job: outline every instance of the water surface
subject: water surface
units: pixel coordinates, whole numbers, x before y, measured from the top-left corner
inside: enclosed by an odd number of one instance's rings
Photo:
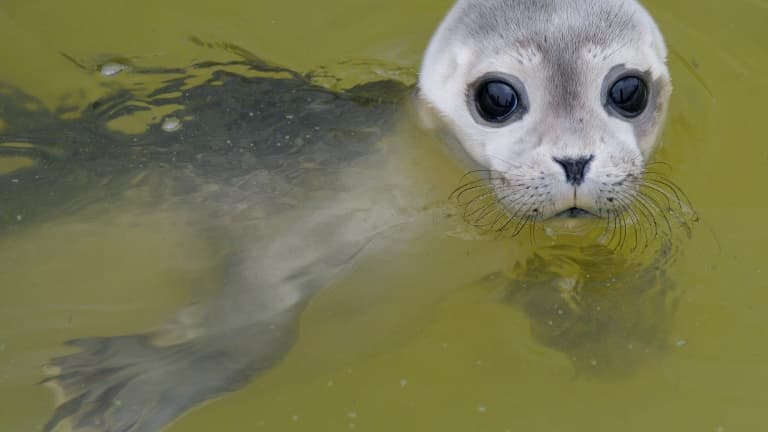
[[[669,291],[633,291],[645,304],[615,291],[583,297],[583,304],[597,309],[584,315],[616,326],[586,326],[563,339],[556,329],[574,330],[557,310],[563,299],[553,296],[551,311],[540,292],[510,287],[494,278],[472,279],[473,260],[489,260],[504,244],[426,238],[413,250],[364,262],[348,280],[319,296],[302,318],[300,339],[286,360],[245,389],[190,413],[171,427],[170,431],[244,430],[317,430],[648,431],[757,431],[768,427],[763,410],[768,403],[768,346],[763,335],[768,322],[768,283],[764,278],[766,240],[764,186],[768,180],[768,145],[762,127],[768,88],[764,78],[768,62],[768,4],[761,0],[713,1],[646,1],[668,40],[675,91],[659,159],[669,163],[672,176],[686,191],[701,217],[691,240],[681,243],[678,258],[669,264],[662,284]],[[450,4],[449,0],[391,1],[260,2],[229,0],[214,2],[101,2],[90,0],[71,2],[7,0],[0,8],[0,78],[52,106],[85,104],[108,92],[95,68],[109,60],[126,59],[138,65],[177,68],[202,60],[231,60],[232,53],[191,43],[189,37],[233,43],[302,73],[322,66],[350,82],[366,79],[374,62],[402,66],[411,80],[429,36]],[[209,294],[197,291],[213,278],[211,246],[173,210],[143,213],[111,203],[108,210],[99,207],[25,228],[23,214],[0,241],[0,431],[38,431],[53,409],[49,390],[35,384],[43,377],[42,366],[49,358],[69,351],[60,342],[76,337],[133,333],[161,326],[180,307]],[[465,250],[468,283],[455,290],[443,291],[445,258]],[[1,156],[0,174],[25,167],[30,161],[18,156]],[[354,297],[362,284],[381,294],[373,301]],[[130,83],[130,75],[117,75],[111,84]]]

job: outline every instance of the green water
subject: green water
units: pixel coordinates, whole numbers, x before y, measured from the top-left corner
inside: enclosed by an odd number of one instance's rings
[[[667,274],[675,285],[674,304],[660,314],[617,314],[619,320],[643,319],[658,333],[659,346],[626,346],[628,354],[613,357],[635,363],[625,374],[586,374],[566,352],[536,337],[537,323],[515,302],[501,300],[491,280],[432,297],[411,294],[440,281],[440,255],[432,242],[388,262],[369,262],[340,287],[320,296],[303,317],[300,340],[286,360],[243,390],[187,414],[170,431],[248,430],[639,431],[758,431],[767,429],[768,381],[768,288],[764,250],[768,235],[764,186],[768,181],[768,141],[762,131],[768,87],[764,78],[768,63],[768,3],[762,0],[710,1],[646,1],[671,46],[670,64],[675,90],[660,158],[670,164],[673,178],[685,189],[702,219]],[[303,72],[324,65],[343,75],[346,60],[371,59],[415,69],[431,32],[449,6],[450,1],[373,1],[345,0],[281,2],[222,0],[216,2],[80,1],[67,2],[6,0],[0,7],[0,80],[15,84],[53,107],[65,97],[85,103],[105,91],[96,75],[75,66],[59,54],[65,53],[90,68],[115,55],[157,66],[184,66],[199,60],[229,58],[227,53],[191,44],[189,37],[234,43],[273,61]],[[0,238],[0,431],[38,431],[54,407],[49,390],[35,384],[43,377],[42,366],[49,358],[66,353],[60,342],[75,337],[140,332],[160,325],[191,297],[189,288],[212,276],[210,250],[170,211],[140,217],[128,211],[107,218],[93,211]],[[398,288],[362,313],[349,312],[342,324],[327,319],[360,281],[380,280],[394,268],[399,269]],[[24,167],[28,160],[0,159],[0,173]],[[464,265],[484,257],[475,244]],[[471,247],[450,241],[443,250]],[[602,369],[596,351],[594,368]]]

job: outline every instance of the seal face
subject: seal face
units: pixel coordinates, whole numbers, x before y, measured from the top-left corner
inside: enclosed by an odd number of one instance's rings
[[[649,157],[657,143],[671,89],[664,42],[661,33],[647,11],[634,0],[459,0],[435,33],[424,58],[419,83],[421,104],[456,138],[475,164],[494,173],[492,184],[499,204],[518,219],[541,220],[559,216],[577,217],[589,215],[607,218],[624,211],[636,196]]]

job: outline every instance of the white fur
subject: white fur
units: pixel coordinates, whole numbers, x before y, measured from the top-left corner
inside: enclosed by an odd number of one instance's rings
[[[616,209],[617,204],[608,203],[605,190],[622,178],[642,175],[642,170],[658,140],[670,88],[665,45],[659,29],[645,9],[632,0],[459,0],[434,35],[424,57],[419,82],[421,100],[457,139],[474,161],[483,167],[502,173],[515,185],[539,185],[540,196],[522,197],[525,188],[499,190],[500,202],[526,202],[519,216],[529,216],[535,208],[538,218],[547,218],[571,207],[580,207],[601,216]],[[471,114],[467,86],[491,71],[515,76],[525,84],[529,101],[528,112],[522,119],[502,127],[492,127],[477,121]],[[634,123],[608,114],[601,91],[606,75],[617,65],[649,73],[651,80],[660,86],[652,88],[659,106],[649,106],[650,113]],[[595,155],[583,184],[575,188],[566,182],[563,170],[553,159],[584,156]],[[555,79],[573,80],[583,102],[564,112],[559,96],[551,92]],[[558,62],[568,62],[577,76],[558,76]],[[602,14],[610,18],[592,20]],[[632,194],[628,186],[620,191]],[[505,193],[512,197],[502,199]]]

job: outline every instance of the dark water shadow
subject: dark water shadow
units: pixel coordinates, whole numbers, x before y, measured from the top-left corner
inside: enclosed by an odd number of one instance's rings
[[[645,259],[619,254],[607,247],[596,245],[582,247],[562,245],[540,248],[509,271],[488,275],[486,282],[503,301],[520,309],[529,320],[532,337],[543,346],[562,353],[572,362],[577,376],[608,377],[626,376],[662,356],[679,341],[672,340],[670,330],[678,305],[681,292],[666,272],[673,256],[671,249],[666,248]]]

